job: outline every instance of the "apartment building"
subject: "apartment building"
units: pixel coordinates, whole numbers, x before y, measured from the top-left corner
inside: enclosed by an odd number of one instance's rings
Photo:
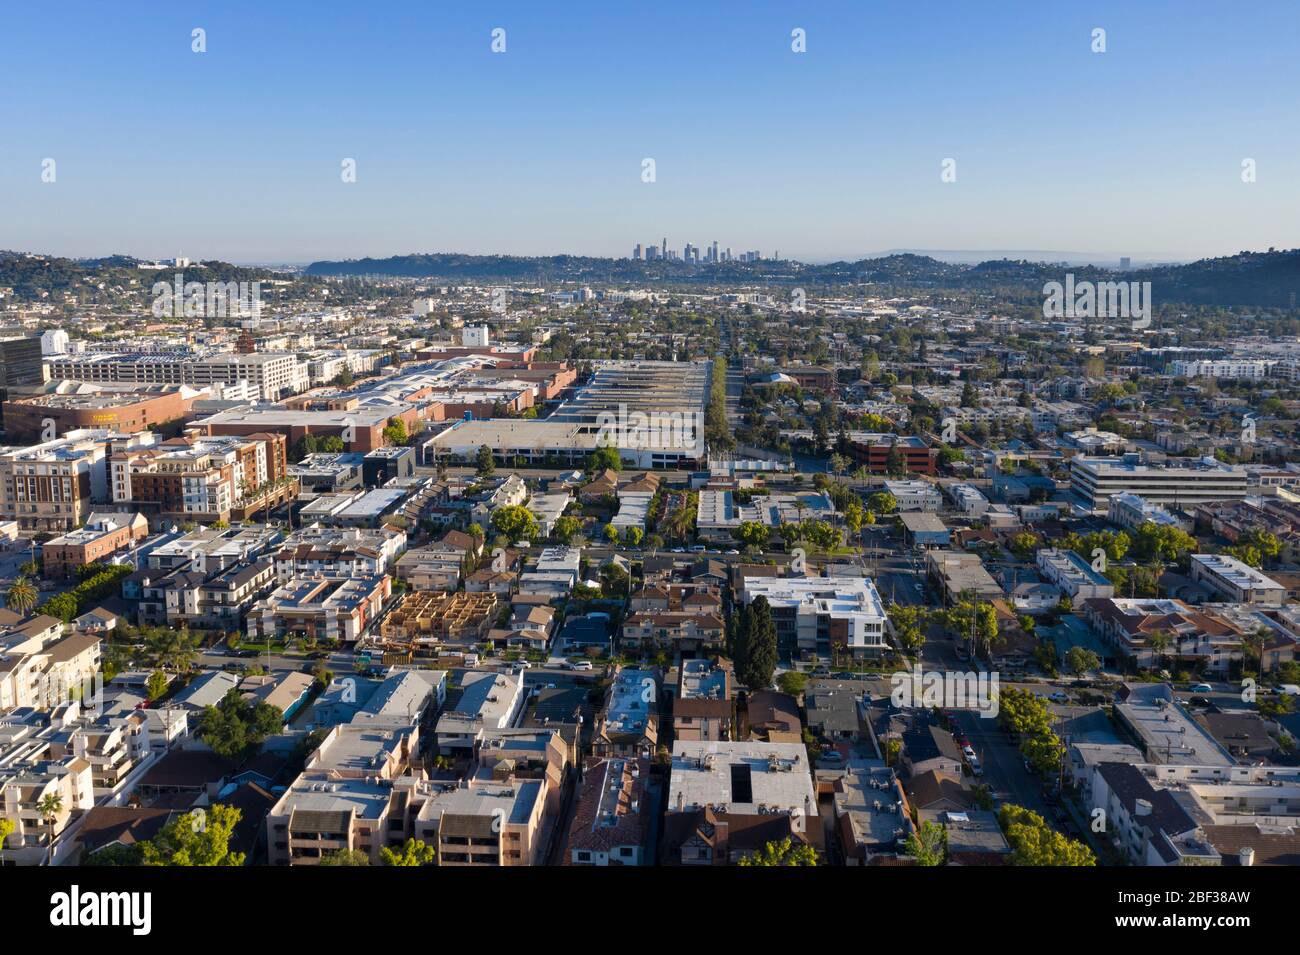
[[[80,567],[104,561],[119,551],[130,547],[148,536],[148,521],[142,514],[97,512],[89,515],[84,526],[47,541],[42,548],[43,574],[49,578],[64,578],[74,576]]]
[[[631,613],[624,621],[622,641],[626,648],[640,650],[654,647],[666,649],[670,652],[695,651],[721,647],[725,642],[725,623],[720,614],[712,612],[678,611],[645,611]]]
[[[564,864],[579,866],[639,866],[653,864],[652,849],[645,846],[652,824],[650,818],[654,801],[647,798],[647,783],[650,777],[650,761],[643,758],[615,757],[592,757],[587,760],[582,784],[578,793],[564,855]]]
[[[438,866],[527,866],[540,864],[545,846],[542,838],[548,786],[546,780],[494,774],[487,778],[475,777],[452,784],[430,783],[413,825],[415,837],[436,847]]]
[[[153,434],[121,435],[104,430],[72,431],[60,438],[23,448],[0,448],[0,519],[16,520],[22,530],[64,533],[86,523],[95,504],[117,499],[109,496],[108,463],[111,451],[150,446],[157,438]]]
[[[1184,523],[1163,507],[1146,499],[1139,495],[1127,492],[1112,494],[1109,501],[1108,518],[1111,523],[1127,530],[1134,530],[1149,522],[1157,525],[1185,529]]]
[[[407,538],[404,531],[388,527],[375,529],[337,528],[315,524],[294,532],[273,554],[277,579],[283,582],[297,576],[355,577],[380,575],[391,571],[405,547]]]
[[[516,724],[525,699],[522,679],[503,673],[470,670],[463,677],[462,694],[454,709],[444,712],[439,719],[436,729],[439,750],[465,755],[474,753],[485,733],[506,728]]]
[[[1088,562],[1073,551],[1044,548],[1037,551],[1036,563],[1042,576],[1073,600],[1082,600],[1113,597],[1115,593],[1114,585],[1102,574],[1094,569]]]
[[[671,865],[729,865],[771,841],[789,838],[798,843],[822,846],[822,832],[806,749],[802,743],[732,742],[699,742],[679,741],[674,744],[667,796],[663,863]]]
[[[604,756],[653,756],[659,736],[658,691],[658,674],[652,670],[623,667],[616,673],[607,693],[603,709],[597,718],[591,742],[592,754]]]
[[[1260,571],[1231,556],[1219,554],[1197,554],[1191,556],[1190,575],[1193,581],[1202,584],[1231,602],[1280,606],[1286,602],[1288,589]]]
[[[274,568],[270,560],[262,559],[242,564],[235,564],[207,573],[195,570],[181,569],[158,573],[143,571],[132,575],[131,588],[124,586],[124,596],[129,590],[137,599],[137,618],[141,624],[166,624],[173,627],[215,628],[225,630],[239,630],[247,612],[277,583]]]
[[[1134,866],[1217,866],[1294,865],[1300,846],[1300,776],[1293,767],[1139,764],[1106,761],[1093,767],[1089,810],[1105,812],[1107,839]]]
[[[887,480],[884,484],[885,490],[896,499],[898,511],[920,511],[935,512],[940,510],[943,505],[942,494],[937,486],[921,480]]]
[[[1171,661],[1184,666],[1204,666],[1209,672],[1222,674],[1242,659],[1243,631],[1220,615],[1193,608],[1181,601],[1167,598],[1107,598],[1084,600],[1080,609],[1083,617],[1108,645],[1114,648],[1117,657],[1126,657],[1140,667],[1152,668]]]
[[[774,577],[745,575],[742,579],[739,597],[743,605],[750,605],[759,595],[767,599],[777,631],[778,645],[783,651],[796,653],[805,658],[811,655],[830,656],[832,645],[854,654],[878,655],[887,648],[887,619],[883,603],[872,581],[864,577]]]
[[[957,510],[962,513],[974,517],[981,517],[988,511],[990,504],[988,498],[973,485],[960,483],[948,486],[947,490]]]
[[[720,660],[716,662],[705,659],[683,659],[679,667],[678,680],[673,705],[673,718],[674,738],[678,740],[705,741],[728,740],[732,738],[732,699],[734,672],[731,662]]]
[[[271,865],[317,865],[326,854],[355,850],[366,855],[373,864],[379,864],[381,848],[403,844],[410,826],[405,812],[406,798],[420,780],[418,776],[404,776],[419,748],[419,725],[349,724],[336,725],[307,760],[303,770],[275,804],[266,817],[268,860]]]
[[[274,639],[288,633],[299,633],[323,642],[355,642],[377,616],[391,593],[391,578],[385,575],[341,578],[311,576],[295,577],[277,587],[271,594],[255,603],[249,611],[247,619],[247,632],[249,640]]]
[[[280,435],[264,434],[246,438],[180,438],[132,453],[115,456],[110,463],[112,475],[112,501],[133,506],[168,520],[209,523],[230,520],[237,507],[265,495],[268,488],[287,478],[287,460],[284,439]]]

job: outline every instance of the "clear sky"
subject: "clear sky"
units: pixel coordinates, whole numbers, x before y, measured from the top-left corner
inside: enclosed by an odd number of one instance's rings
[[[254,261],[298,261],[420,252],[628,255],[634,242],[711,243],[812,260],[856,257],[892,248],[1069,250],[1185,258],[1300,244],[1300,9],[1295,0],[1067,2],[1060,0],[859,0],[810,4],[690,0],[635,3],[251,2],[6,3],[0,27],[0,247],[83,257],[113,253]],[[1242,159],[1256,160],[1257,182],[1241,182]],[[207,53],[190,50],[195,27],[206,29]],[[1092,30],[1106,29],[1106,53],[1092,53]],[[794,28],[805,29],[807,53],[791,52]],[[345,158],[356,159],[357,182],[340,181]],[[506,30],[506,53],[493,54],[490,33]],[[656,182],[642,183],[642,159],[656,160]],[[940,181],[945,158],[956,159],[956,182]],[[56,182],[40,181],[46,158],[55,159]]]

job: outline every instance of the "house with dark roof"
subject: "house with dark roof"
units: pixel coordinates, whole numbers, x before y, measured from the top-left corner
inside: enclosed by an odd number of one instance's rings
[[[963,756],[951,733],[931,723],[925,723],[905,731],[902,736],[901,764],[909,776],[916,776],[931,772],[944,773],[961,779]]]
[[[813,815],[808,818],[805,832],[794,827],[791,816],[786,814],[756,815],[727,813],[704,807],[683,812],[672,812],[665,818],[663,848],[659,863],[666,866],[689,865],[734,865],[745,856],[761,850],[768,843],[790,839],[794,845],[809,845],[820,852],[824,845],[820,816]]]
[[[792,734],[797,740],[801,735],[803,726],[797,701],[793,696],[773,690],[762,689],[752,691],[747,698],[747,720],[751,738],[771,739],[771,733]]]

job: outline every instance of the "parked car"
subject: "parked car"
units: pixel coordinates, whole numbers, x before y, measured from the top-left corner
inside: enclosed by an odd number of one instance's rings
[[[1209,693],[1213,692],[1213,688],[1210,684],[1202,682],[1195,684],[1190,687],[1190,692],[1195,693]]]
[[[568,665],[570,670],[577,671],[591,671],[593,668],[592,662],[585,660],[581,661],[573,662]]]
[[[1049,698],[1052,702],[1060,704],[1068,703],[1070,699],[1069,695],[1062,691],[1058,691],[1052,694],[1051,694]]]

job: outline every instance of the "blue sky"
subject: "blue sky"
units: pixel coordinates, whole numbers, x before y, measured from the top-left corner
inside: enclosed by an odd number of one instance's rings
[[[253,261],[297,261],[430,251],[627,255],[635,242],[709,243],[809,259],[851,258],[892,248],[1065,250],[1183,258],[1300,244],[1300,8],[1295,2],[969,2],[963,0],[784,3],[506,4],[278,2],[9,4],[0,42],[0,247],[78,256],[124,253]],[[807,53],[791,52],[791,29],[806,29]],[[190,51],[194,27],[207,30],[207,53]],[[489,50],[494,27],[506,29],[506,53]],[[340,162],[357,161],[357,182],[341,182]],[[1093,28],[1106,29],[1106,53],[1091,52]],[[957,181],[940,182],[944,158],[956,159]],[[1241,183],[1241,161],[1257,163],[1257,182]],[[55,183],[40,181],[44,158],[57,161]],[[645,157],[656,161],[657,182],[640,181]]]

